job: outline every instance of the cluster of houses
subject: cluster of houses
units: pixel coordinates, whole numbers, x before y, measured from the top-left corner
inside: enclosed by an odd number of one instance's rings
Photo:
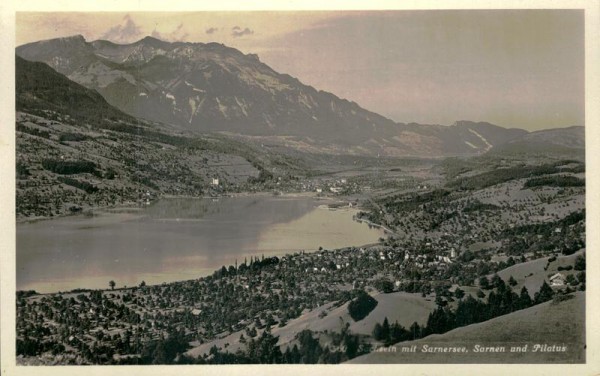
[[[355,183],[349,183],[347,178],[340,178],[339,179],[325,180],[321,179],[314,181],[303,182],[299,188],[303,191],[310,192],[310,191],[315,192],[318,194],[332,193],[333,194],[341,194],[349,189],[354,190],[358,190],[358,185]]]

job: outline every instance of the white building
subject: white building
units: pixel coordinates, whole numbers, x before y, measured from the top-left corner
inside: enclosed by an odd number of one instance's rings
[[[561,273],[557,273],[552,276],[549,279],[551,283],[551,286],[564,286],[566,282],[566,280],[565,276]]]

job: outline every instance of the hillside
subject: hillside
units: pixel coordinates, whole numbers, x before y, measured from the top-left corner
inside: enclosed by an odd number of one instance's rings
[[[478,155],[495,146],[524,135],[526,131],[519,129],[507,129],[490,124],[461,121],[451,126],[411,124],[398,123],[362,108],[357,104],[304,84],[295,78],[275,71],[265,64],[255,54],[244,54],[237,50],[217,43],[170,43],[147,37],[131,44],[121,45],[102,40],[87,42],[81,35],[32,43],[17,47],[16,54],[26,59],[44,62],[77,83],[99,92],[110,104],[131,115],[175,125],[181,129],[203,132],[226,132],[247,137],[261,138],[258,142],[269,142],[306,151],[323,150],[333,154],[408,156]]]
[[[503,155],[513,155],[517,154],[530,155],[562,155],[580,159],[585,158],[585,128],[582,126],[571,126],[571,127],[543,130],[533,132],[521,135],[504,143],[498,145],[491,149],[491,153]]]
[[[305,170],[295,159],[263,150],[257,150],[239,142],[219,137],[199,137],[170,130],[167,126],[133,118],[108,104],[98,93],[69,80],[43,63],[30,62],[16,57],[16,98],[17,108],[16,125],[17,219],[28,219],[75,213],[95,207],[149,202],[162,195],[189,195],[218,194],[268,186],[274,177],[270,169],[289,178],[289,172],[300,173]],[[211,184],[213,177],[219,179],[218,187]]]
[[[348,363],[368,364],[407,363],[585,363],[585,294],[579,291],[573,298],[557,303],[551,301],[484,322],[456,329],[441,335],[431,335],[420,340],[404,342],[396,345],[396,352],[376,352],[353,359]],[[465,353],[436,353],[422,352],[424,344],[430,347],[451,347],[466,346],[469,352]],[[566,346],[566,352],[556,352],[532,351],[536,344]],[[506,352],[477,352],[473,351],[475,345],[490,347],[506,346]],[[510,347],[528,345],[529,352],[510,352]],[[402,348],[409,348],[416,345],[416,352],[402,352]]]
[[[18,111],[36,110],[41,108],[59,111],[63,113],[85,118],[117,118],[132,121],[134,119],[108,104],[101,95],[61,76],[46,64],[28,61],[16,56],[16,107]]]

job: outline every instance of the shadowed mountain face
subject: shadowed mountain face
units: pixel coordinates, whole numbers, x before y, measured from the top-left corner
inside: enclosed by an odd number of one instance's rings
[[[16,81],[16,110],[54,110],[80,118],[87,118],[94,117],[98,119],[110,117],[115,119],[134,120],[131,116],[125,114],[107,103],[105,99],[95,91],[91,90],[68,79],[55,71],[46,64],[37,62],[30,62],[17,56],[15,65]]]
[[[218,43],[170,43],[149,37],[128,45],[120,45],[105,41],[86,42],[82,35],[32,43],[17,48],[17,55],[29,60],[44,62],[70,79],[88,88],[98,91],[108,103],[131,115],[175,125],[181,128],[199,132],[227,132],[249,136],[269,137],[270,142],[305,144],[351,154],[403,156],[407,155],[426,156],[469,155],[484,153],[493,147],[528,134],[522,129],[507,129],[490,124],[461,121],[449,126],[410,124],[401,124],[364,109],[357,104],[305,85],[291,76],[278,73],[260,61],[256,55],[246,54]]]

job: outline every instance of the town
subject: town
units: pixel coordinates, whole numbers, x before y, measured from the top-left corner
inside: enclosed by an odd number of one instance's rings
[[[211,357],[205,344],[222,343],[217,352],[239,349],[246,339],[258,338],[266,330],[275,334],[291,322],[315,311],[322,318],[356,298],[361,290],[373,294],[408,293],[420,297],[434,306],[454,306],[466,296],[484,300],[499,274],[511,288],[533,296],[545,280],[557,291],[585,290],[585,216],[582,186],[523,188],[531,178],[511,179],[480,188],[472,192],[440,187],[425,191],[418,190],[368,201],[356,220],[366,219],[384,225],[391,232],[376,245],[310,252],[299,252],[279,257],[266,257],[237,260],[208,276],[193,280],[150,286],[143,283],[136,287],[113,289],[118,283],[111,282],[110,290],[77,291],[49,294],[22,291],[18,293],[17,312],[18,353],[22,356],[47,356],[49,362],[86,364],[142,362],[144,347],[166,338],[180,338],[183,344],[176,353],[181,355],[195,347],[205,347],[204,356]],[[569,161],[559,161],[551,164],[563,174],[579,175],[582,165]],[[526,288],[533,279],[539,282],[535,290]],[[373,340],[363,336],[361,341],[372,345]],[[518,265],[532,270],[525,274]],[[544,209],[553,204],[553,210]]]

